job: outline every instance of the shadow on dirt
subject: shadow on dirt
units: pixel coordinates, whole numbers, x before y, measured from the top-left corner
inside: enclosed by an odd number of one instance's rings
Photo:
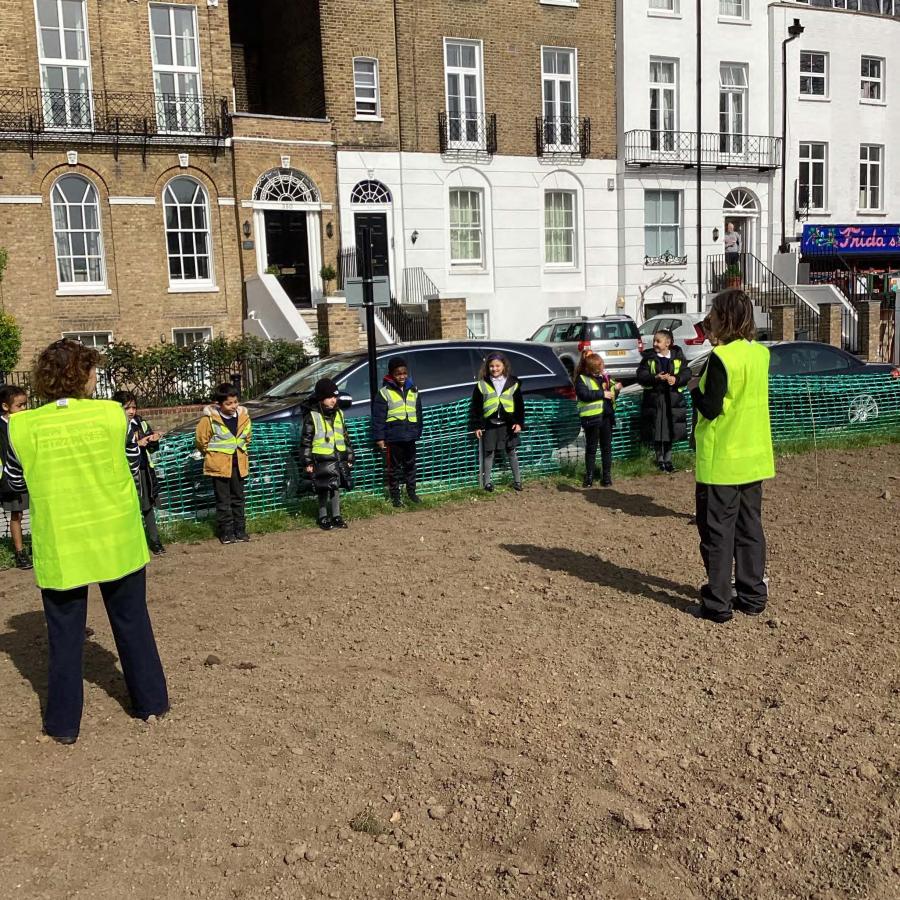
[[[572,575],[589,583],[609,587],[622,592],[646,598],[677,609],[686,612],[699,601],[699,593],[696,587],[678,583],[672,580],[618,565],[601,557],[561,547],[542,547],[534,545],[522,545],[502,544],[503,548],[524,562],[538,566],[546,571],[559,571]]]
[[[6,623],[10,630],[0,634],[0,651],[7,654],[23,678],[29,682],[38,698],[43,712],[46,704],[47,684],[47,641],[44,615],[39,610],[11,616]],[[121,705],[124,710],[131,714],[130,702],[123,677],[114,654],[88,637],[84,644],[83,667],[84,679],[96,685]]]
[[[629,515],[637,517],[670,518],[689,520],[693,519],[693,515],[668,508],[657,503],[652,497],[639,494],[622,493],[612,488],[605,488],[597,487],[582,489],[566,484],[562,484],[557,487],[560,492],[581,495],[587,501],[606,509],[617,509]]]

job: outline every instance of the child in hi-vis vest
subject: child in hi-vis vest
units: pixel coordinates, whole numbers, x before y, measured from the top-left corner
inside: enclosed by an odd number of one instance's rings
[[[402,357],[394,357],[388,361],[388,373],[383,380],[383,384],[372,405],[372,441],[381,449],[387,451],[386,466],[391,502],[396,507],[402,507],[401,488],[405,484],[408,498],[413,504],[421,502],[416,491],[416,443],[422,434],[423,420],[421,399],[410,375],[406,359]]]
[[[216,517],[219,540],[224,544],[250,540],[246,530],[244,484],[249,472],[249,450],[252,428],[248,412],[239,402],[237,391],[233,384],[223,383],[217,387],[213,397],[213,403],[206,407],[196,429],[196,446],[204,458],[203,473],[212,479],[216,502]]]
[[[14,550],[15,564],[18,569],[31,569],[33,564],[24,546],[23,533],[23,520],[24,512],[28,507],[28,494],[14,492],[7,486],[6,467],[9,444],[9,420],[11,416],[26,409],[27,405],[27,394],[23,389],[14,385],[4,385],[0,390],[0,502],[9,519],[9,530]]]
[[[345,423],[343,413],[339,407],[339,389],[332,379],[319,379],[308,404],[301,431],[301,458],[306,472],[311,475],[318,502],[317,523],[322,530],[345,529],[347,525],[341,514],[340,503],[340,488],[352,486],[349,471],[353,464],[353,453]]]
[[[585,434],[585,470],[584,487],[592,487],[595,475],[596,455],[599,444],[601,452],[601,486],[611,486],[612,434],[615,423],[616,397],[621,389],[621,384],[614,382],[606,372],[603,358],[597,354],[587,351],[582,356],[575,373],[575,385],[580,421]]]

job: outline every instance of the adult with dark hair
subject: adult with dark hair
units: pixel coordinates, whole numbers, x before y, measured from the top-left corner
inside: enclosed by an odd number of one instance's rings
[[[61,744],[73,744],[79,735],[83,704],[82,656],[89,584],[99,583],[136,717],[162,716],[169,708],[167,688],[147,608],[145,566],[149,559],[134,477],[139,461],[138,454],[126,447],[126,419],[119,403],[89,399],[96,388],[98,352],[75,341],[62,339],[50,345],[38,356],[33,373],[33,392],[49,402],[9,418],[8,481],[14,491],[29,491],[35,578],[41,590],[48,631],[49,657],[48,695],[44,718],[44,732]]]
[[[768,398],[769,349],[756,342],[752,301],[742,289],[724,291],[715,296],[707,319],[714,347],[703,376],[691,381],[693,403],[698,413],[696,428],[696,515],[701,554],[708,578],[701,591],[700,616],[720,624],[732,618],[734,608],[749,615],[759,615],[766,608],[768,589],[765,581],[766,545],[762,521],[762,482],[775,476]],[[736,578],[732,591],[732,570]]]

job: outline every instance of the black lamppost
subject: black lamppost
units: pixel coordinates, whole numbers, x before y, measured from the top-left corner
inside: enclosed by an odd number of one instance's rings
[[[788,152],[787,147],[787,44],[796,39],[804,32],[804,28],[800,23],[799,19],[795,18],[792,25],[788,27],[788,37],[783,40],[782,45],[782,167],[781,190],[781,244],[779,248],[779,253],[787,253],[789,248],[786,233],[786,186],[787,176],[786,172]]]

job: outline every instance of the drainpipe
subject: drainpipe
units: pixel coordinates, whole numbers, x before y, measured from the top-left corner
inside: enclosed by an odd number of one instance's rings
[[[782,41],[782,166],[781,189],[781,244],[779,248],[779,253],[787,253],[789,249],[786,232],[786,185],[787,149],[787,44],[798,38],[805,30],[798,18],[794,18],[793,23],[788,29],[788,37]]]
[[[696,0],[696,15],[697,19],[696,34],[696,133],[697,151],[696,168],[697,220],[696,224],[697,258],[697,311],[702,313],[704,300],[702,246],[702,65],[702,0]]]

